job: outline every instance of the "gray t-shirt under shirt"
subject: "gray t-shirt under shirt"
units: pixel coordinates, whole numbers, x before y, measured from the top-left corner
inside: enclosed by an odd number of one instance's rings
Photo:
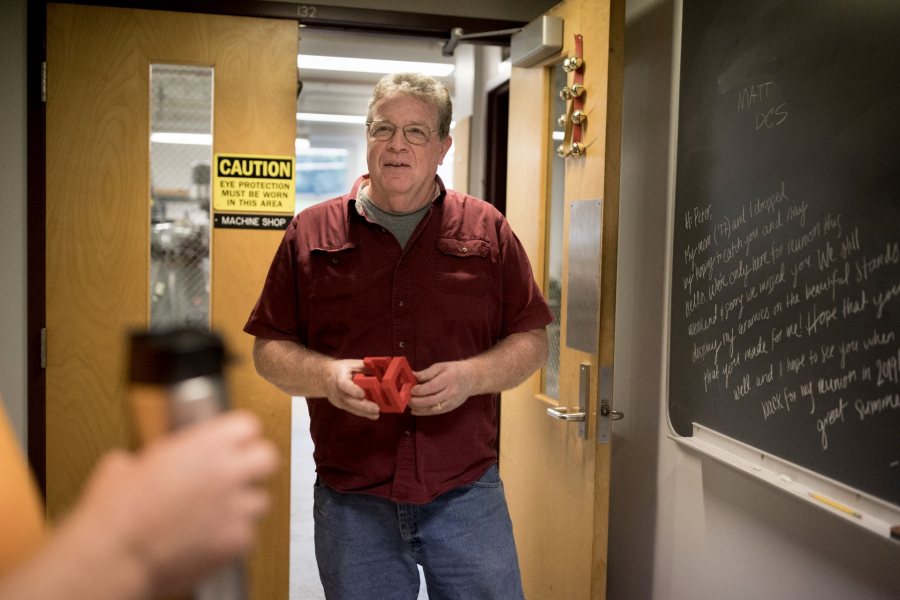
[[[356,201],[362,206],[369,218],[385,228],[394,235],[401,247],[405,248],[407,242],[418,224],[431,206],[430,202],[415,211],[407,213],[397,213],[386,211],[376,206],[367,193],[367,187],[363,187],[357,191]]]

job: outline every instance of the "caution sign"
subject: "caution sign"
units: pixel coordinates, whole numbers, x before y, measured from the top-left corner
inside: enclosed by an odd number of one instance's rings
[[[226,154],[214,154],[215,166],[213,180],[213,206],[216,211],[251,212],[258,213],[293,213],[295,205],[295,174],[294,157]]]

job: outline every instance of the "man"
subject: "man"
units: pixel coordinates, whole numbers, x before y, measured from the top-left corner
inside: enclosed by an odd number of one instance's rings
[[[255,336],[254,357],[258,373],[286,392],[307,397],[318,477],[314,495],[316,557],[327,598],[416,598],[419,585],[417,563],[422,565],[430,598],[514,599],[523,597],[511,525],[497,469],[497,392],[519,384],[547,360],[546,325],[553,319],[534,280],[526,254],[502,215],[484,201],[446,189],[435,173],[453,142],[448,134],[453,109],[445,86],[430,77],[406,73],[385,76],[375,87],[367,112],[367,174],[358,180],[350,193],[302,211],[289,226],[245,330]],[[417,380],[406,412],[384,415],[352,380],[367,356],[406,356]]]
[[[100,462],[70,515],[48,536],[44,530],[42,508],[34,482],[15,441],[0,400],[0,568],[0,599],[25,600],[40,598],[89,598],[93,600],[134,600],[165,597],[183,593],[218,569],[245,554],[254,542],[257,521],[269,510],[269,494],[259,484],[276,470],[278,460],[274,445],[263,438],[259,420],[249,413],[233,411],[156,440],[136,454],[120,451],[109,452]]]

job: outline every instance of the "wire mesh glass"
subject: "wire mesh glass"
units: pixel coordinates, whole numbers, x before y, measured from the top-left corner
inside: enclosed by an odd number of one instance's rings
[[[546,233],[547,245],[544,291],[554,320],[548,327],[549,347],[549,356],[542,373],[542,393],[550,398],[559,399],[560,347],[560,336],[564,222],[565,210],[565,160],[559,158],[557,148],[562,142],[564,136],[558,118],[566,113],[566,101],[559,96],[559,90],[567,85],[567,74],[560,65],[553,67],[553,83],[550,91],[551,95],[549,121],[549,126],[551,133],[548,154],[549,182],[547,208],[547,229]]]
[[[151,203],[150,222],[150,328],[188,325],[205,327],[209,325],[210,304],[210,167],[212,156],[213,68],[200,66],[151,64],[150,85],[151,138],[150,143]]]

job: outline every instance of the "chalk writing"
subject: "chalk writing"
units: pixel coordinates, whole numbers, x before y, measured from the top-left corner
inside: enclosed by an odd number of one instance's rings
[[[883,118],[900,94],[900,77],[875,77],[863,65],[878,64],[879,73],[900,73],[897,33],[900,29],[900,3],[893,3],[874,20],[863,9],[822,6],[811,14],[799,0],[719,3],[716,13],[684,3],[674,192],[668,349],[669,420],[678,435],[691,436],[699,424],[761,451],[900,506],[900,182],[900,119]],[[819,61],[808,50],[840,39],[840,50]]]
[[[737,207],[723,214],[715,201],[683,212],[684,229],[701,233],[682,248],[681,259],[687,269],[681,280],[684,316],[688,318],[687,335],[691,341],[690,362],[697,365],[704,393],[719,394],[725,389],[734,402],[757,402],[761,422],[807,418],[822,451],[830,449],[829,432],[852,420],[875,419],[900,407],[900,395],[872,393],[900,385],[900,355],[895,322],[859,333],[852,323],[882,319],[900,304],[900,241],[889,240],[875,252],[865,251],[865,236],[858,226],[845,227],[846,217],[834,211],[816,215],[811,200],[782,180],[743,203],[724,202],[720,205]],[[741,106],[747,109],[766,95],[766,85],[742,91]],[[784,385],[783,378],[793,381],[804,373],[809,378],[792,385]],[[870,360],[866,357],[875,349],[889,352]],[[801,400],[809,410],[790,411]]]

